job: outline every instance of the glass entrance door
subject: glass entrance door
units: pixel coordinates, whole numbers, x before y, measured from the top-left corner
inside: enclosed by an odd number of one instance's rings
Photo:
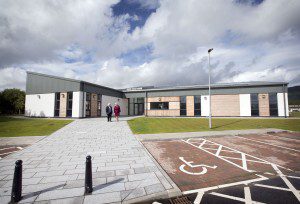
[[[135,103],[134,106],[134,115],[143,115],[144,113],[144,103]]]

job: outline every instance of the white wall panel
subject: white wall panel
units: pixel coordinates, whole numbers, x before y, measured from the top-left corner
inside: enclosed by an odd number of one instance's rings
[[[108,103],[111,103],[112,107],[114,107],[114,104],[117,103],[118,103],[121,109],[121,111],[120,115],[124,116],[127,115],[128,115],[128,99],[126,99],[114,97],[102,95],[101,114],[101,116],[106,116],[106,110],[105,110]]]
[[[282,93],[277,93],[277,97],[278,111],[278,116],[285,116],[284,113],[285,115],[284,110],[284,104],[286,104],[286,116],[289,116],[288,103],[288,95],[289,94],[285,93],[285,103],[284,100],[284,94]]]
[[[209,95],[201,95],[201,116],[209,116]]]
[[[54,117],[54,109],[55,97],[55,93],[52,93],[48,94],[40,94],[26,95],[25,102],[25,116],[36,117]]]
[[[240,102],[240,116],[251,116],[251,99],[250,94],[239,94]]]
[[[83,107],[83,92],[73,92],[73,98],[72,113],[72,117],[82,117]]]

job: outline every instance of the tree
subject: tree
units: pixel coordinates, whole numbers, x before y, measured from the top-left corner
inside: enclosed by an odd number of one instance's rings
[[[19,89],[6,89],[0,93],[0,103],[1,109],[0,107],[1,114],[20,114],[24,112],[25,106],[25,92]]]
[[[0,114],[4,113],[3,112],[3,101],[2,92],[0,92]]]

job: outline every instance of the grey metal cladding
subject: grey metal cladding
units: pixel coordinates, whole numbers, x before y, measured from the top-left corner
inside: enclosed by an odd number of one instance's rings
[[[128,98],[135,98],[142,97],[146,97],[146,93],[144,92],[127,92],[126,94],[125,92],[125,97]]]
[[[98,85],[91,84],[86,82],[82,82],[82,88],[81,90],[85,92],[95,93],[109,96],[121,98],[124,98],[124,93],[120,91],[106,87],[105,87]]]
[[[26,93],[27,94],[35,94],[52,93],[56,92],[81,91],[100,94],[105,95],[116,97],[123,98],[124,96],[123,92],[111,88],[105,87],[87,82],[71,79],[54,76],[39,73],[31,72],[27,72]]]
[[[276,93],[285,91],[286,92],[287,92],[287,88],[282,86],[276,85],[278,86],[258,86],[250,87],[224,88],[213,88],[211,91],[212,94],[241,94],[260,93],[269,93],[276,92]],[[158,91],[147,91],[147,93],[148,97],[152,97],[173,96],[179,96],[200,95],[208,95],[208,89],[187,89],[183,90],[178,90]],[[129,92],[125,93],[126,98],[144,97],[145,95],[145,91],[141,91],[139,92]]]
[[[27,72],[26,93],[27,94],[39,94],[48,93],[59,92],[76,91],[80,91],[80,81],[51,76],[37,73]]]

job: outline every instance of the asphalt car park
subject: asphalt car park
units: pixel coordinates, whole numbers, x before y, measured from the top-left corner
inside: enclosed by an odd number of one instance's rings
[[[277,133],[255,134],[231,136],[217,136],[168,140],[143,141],[144,145],[184,194],[184,196],[176,199],[186,200],[179,202],[188,203],[296,203],[300,203],[300,133],[282,132]],[[170,200],[162,200],[156,202],[165,203],[177,203]]]

